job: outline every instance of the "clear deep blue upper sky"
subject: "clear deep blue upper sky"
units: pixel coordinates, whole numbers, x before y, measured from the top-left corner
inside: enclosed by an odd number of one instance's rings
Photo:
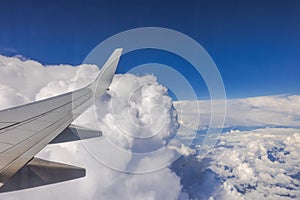
[[[114,0],[98,1],[60,1],[2,0],[0,4],[0,54],[7,55],[19,54],[31,59],[37,60],[44,64],[56,64],[65,63],[75,65],[80,64],[89,52],[99,43],[109,37],[124,30],[140,27],[151,26],[165,27],[179,31],[191,37],[200,43],[209,53],[217,65],[223,78],[228,97],[237,97],[280,94],[300,94],[300,88],[300,1],[278,1],[274,0],[266,1],[155,1],[118,1]],[[173,65],[185,65],[183,61],[174,62],[172,55],[155,51],[147,51],[147,59],[143,59],[143,53],[139,52],[133,53],[122,60],[122,64],[118,70],[124,72],[129,69],[131,65],[136,65],[151,61]],[[199,98],[207,95],[199,93]]]

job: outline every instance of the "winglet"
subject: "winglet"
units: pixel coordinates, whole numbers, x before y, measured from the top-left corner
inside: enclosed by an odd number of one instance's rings
[[[94,80],[90,87],[93,91],[95,95],[95,97],[98,97],[102,95],[108,88],[111,83],[117,67],[123,49],[121,48],[117,48],[119,49],[115,49],[114,51],[103,66],[100,71],[96,78]]]

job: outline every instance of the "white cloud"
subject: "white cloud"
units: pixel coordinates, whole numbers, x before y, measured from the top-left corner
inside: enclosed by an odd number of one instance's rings
[[[191,152],[178,160],[171,167],[181,179],[183,187],[181,195],[190,199],[271,199],[299,199],[300,195],[300,180],[299,176],[300,168],[300,129],[286,128],[263,128],[250,131],[233,131],[222,134],[218,143],[212,151],[205,158],[199,157],[196,152]]]
[[[231,99],[227,100],[227,111],[225,123],[225,126],[266,126],[270,125],[281,126],[299,126],[300,122],[300,95],[279,95],[277,96],[265,96],[248,98],[240,99]],[[178,111],[179,117],[187,127],[197,128],[198,124],[197,120],[200,111],[200,128],[203,127],[208,126],[211,116],[210,105],[210,101],[199,101],[195,102],[185,101],[181,101],[179,102],[175,102],[175,106]],[[213,117],[219,118],[223,116],[215,110]],[[197,106],[199,106],[199,113],[197,107]],[[183,112],[180,112],[182,108]],[[217,102],[219,100],[214,100]]]
[[[74,67],[69,65],[43,66],[42,64],[32,60],[23,61],[17,58],[13,57],[6,57],[0,55],[0,84],[13,88],[17,91],[16,92],[32,101],[39,99],[42,94],[38,94],[41,92],[42,93],[49,89],[47,96],[52,95],[56,95],[59,92],[65,92],[69,90],[75,80],[81,86],[85,84],[89,83],[98,70],[97,66],[91,65],[81,65],[86,67],[80,68],[80,75],[82,76],[77,78],[79,67]],[[63,87],[55,87],[52,85],[59,85],[64,82],[67,84]],[[58,92],[52,90],[57,88]],[[50,92],[54,92],[53,94]]]
[[[131,160],[134,152],[145,151],[165,143],[176,129],[176,112],[172,107],[171,99],[167,96],[166,89],[157,83],[154,76],[137,77],[130,75],[117,75],[114,80],[109,93],[96,103],[97,117],[91,108],[78,119],[75,123],[94,128],[100,127],[106,137],[88,140],[82,143],[77,142],[47,146],[39,155],[43,158],[75,165],[86,168],[87,177],[53,185],[15,192],[0,194],[0,199],[64,199],[68,198],[77,199],[224,199],[284,199],[299,198],[300,147],[300,129],[295,128],[300,124],[300,96],[293,95],[287,96],[270,96],[228,100],[227,105],[228,110],[225,125],[237,129],[241,126],[253,127],[251,131],[233,130],[221,135],[216,147],[204,158],[197,155],[198,148],[205,148],[200,144],[195,144],[194,150],[181,144],[171,147],[174,151],[167,151],[157,156],[149,156],[143,159]],[[66,92],[90,82],[98,70],[96,66],[86,65],[81,69],[67,65],[51,66],[46,67],[35,61],[20,61],[19,59],[0,56],[0,109],[23,103],[40,99]],[[199,101],[200,111],[200,127],[198,127],[197,120],[198,115],[196,102],[175,102],[178,112],[180,121],[183,125],[180,139],[184,140],[190,137],[195,137],[190,132],[196,128],[205,128],[209,124],[210,116],[210,106],[209,101]],[[155,167],[161,163],[171,160],[174,156],[173,152],[180,152],[183,156],[169,167],[154,172],[137,175],[119,172],[106,166],[108,161],[123,169],[143,169],[148,166]],[[102,138],[107,138],[120,147],[126,150],[127,156],[119,156],[109,143]],[[157,137],[144,145],[130,136],[150,136],[157,133]],[[104,152],[109,160],[105,162],[96,159],[99,152]],[[257,128],[257,126],[285,126],[294,128]],[[216,110],[216,117],[221,117]]]
[[[222,192],[229,193],[232,189],[247,198],[254,199],[266,198],[271,199],[280,199],[299,196],[299,178],[294,178],[300,171],[300,130],[289,128],[267,128],[265,129],[259,129],[252,131],[248,131],[231,133],[227,133],[221,136],[220,143],[211,154],[212,161],[209,168],[219,175],[223,181],[223,185]]]
[[[0,94],[1,98],[0,99],[0,109],[4,109],[8,107],[10,107],[16,105],[23,104],[30,101],[29,99],[18,92],[15,88],[9,87],[10,86],[0,84]]]

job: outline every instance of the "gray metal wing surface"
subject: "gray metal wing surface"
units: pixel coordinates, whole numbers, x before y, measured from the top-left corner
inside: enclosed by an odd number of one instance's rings
[[[95,79],[92,83],[83,88],[60,95],[46,99],[15,107],[0,111],[0,187],[21,168],[29,162],[32,158],[65,129],[70,125],[72,121],[90,107],[93,103],[95,96],[98,97],[102,95],[107,89],[111,83],[123,49],[116,49],[106,62]]]

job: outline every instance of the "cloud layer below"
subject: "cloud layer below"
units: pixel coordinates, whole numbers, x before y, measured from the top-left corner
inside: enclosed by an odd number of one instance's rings
[[[225,125],[228,129],[221,135],[215,148],[204,158],[198,155],[199,149],[204,148],[200,140],[195,140],[191,147],[181,144],[185,139],[197,137],[191,130],[206,130],[211,116],[209,101],[201,101],[195,102],[183,101],[174,103],[179,115],[178,119],[181,124],[177,138],[172,140],[169,151],[142,159],[133,159],[136,153],[153,151],[165,144],[173,137],[178,127],[175,110],[165,88],[157,83],[155,77],[151,76],[138,77],[131,75],[117,75],[114,79],[110,92],[97,101],[94,108],[90,109],[76,120],[76,124],[103,131],[105,137],[78,142],[50,145],[40,152],[38,156],[47,159],[79,166],[86,168],[87,177],[53,185],[9,193],[0,194],[0,199],[64,199],[68,198],[77,199],[218,199],[299,199],[300,173],[300,96],[271,96],[240,99],[232,99],[227,101],[227,114]],[[66,65],[52,66],[45,66],[35,61],[22,61],[17,58],[0,57],[0,109],[41,99],[69,91],[90,82],[98,71],[98,67],[91,65],[85,65],[81,67],[75,67]],[[109,167],[109,162],[120,170],[134,170],[156,168],[163,162],[170,162],[177,152],[184,155],[171,165],[156,171],[142,174],[133,174],[121,172]],[[121,156],[112,152],[114,145],[126,151],[126,156]],[[138,137],[150,138],[154,137],[146,143],[141,142]],[[216,110],[214,117],[221,117]],[[103,160],[101,155],[105,155],[108,160]],[[200,125],[197,121],[200,112]],[[200,109],[197,111],[197,103]]]

